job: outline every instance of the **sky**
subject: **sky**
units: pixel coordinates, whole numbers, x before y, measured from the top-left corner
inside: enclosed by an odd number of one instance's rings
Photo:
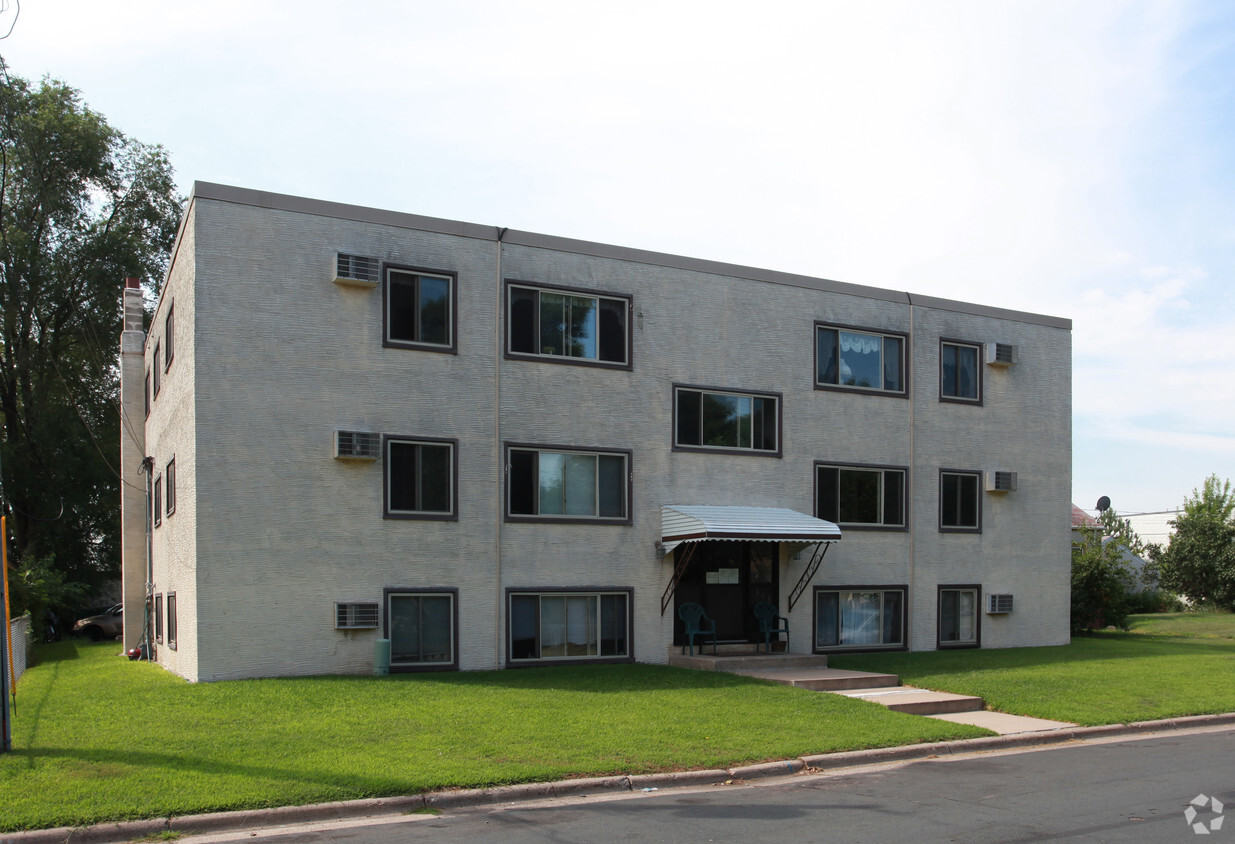
[[[150,0],[0,0],[0,54],[20,77],[62,79],[128,137],[167,148],[183,194],[198,180],[679,254],[1068,318],[1073,321],[1073,500],[1091,511],[1102,495],[1122,514],[1174,510],[1210,474],[1235,479],[1235,3],[1218,2],[948,2],[778,2],[622,2],[218,0],[204,4]]]

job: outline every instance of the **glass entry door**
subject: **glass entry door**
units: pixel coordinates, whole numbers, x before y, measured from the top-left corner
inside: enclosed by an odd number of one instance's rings
[[[766,601],[776,604],[778,600],[778,544],[770,542],[726,541],[704,541],[698,543],[688,567],[675,591],[675,631],[674,644],[682,644],[683,624],[676,614],[682,603],[694,602],[703,606],[707,614],[716,624],[718,642],[735,642],[748,643],[758,641],[758,623],[752,610],[757,602]],[[690,550],[684,545],[675,549],[676,559]]]

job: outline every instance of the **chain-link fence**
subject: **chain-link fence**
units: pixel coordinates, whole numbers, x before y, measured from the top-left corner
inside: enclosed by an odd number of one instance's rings
[[[27,668],[27,655],[29,650],[31,623],[30,615],[25,615],[11,621],[10,632],[12,646],[13,666],[13,675],[19,679]]]

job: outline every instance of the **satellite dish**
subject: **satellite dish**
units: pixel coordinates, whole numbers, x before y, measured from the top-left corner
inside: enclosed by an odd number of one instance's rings
[[[1104,495],[1099,498],[1097,502],[1096,507],[1099,512],[1105,512],[1111,508],[1111,501],[1109,497]]]

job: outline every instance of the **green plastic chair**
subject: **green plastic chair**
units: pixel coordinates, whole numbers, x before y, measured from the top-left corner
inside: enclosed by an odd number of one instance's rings
[[[685,637],[687,645],[682,646],[684,652],[689,645],[689,655],[693,656],[694,638],[701,635],[706,643],[706,637],[710,636],[713,644],[713,653],[716,654],[716,623],[708,617],[704,609],[700,604],[688,602],[683,604],[679,607],[678,614],[685,626]]]
[[[764,640],[764,649],[767,653],[771,653],[772,636],[777,636],[777,642],[781,633],[785,634],[786,652],[789,648],[789,630],[788,621],[777,614],[777,608],[774,604],[767,602],[758,602],[753,609],[755,615],[759,622],[759,628]]]

